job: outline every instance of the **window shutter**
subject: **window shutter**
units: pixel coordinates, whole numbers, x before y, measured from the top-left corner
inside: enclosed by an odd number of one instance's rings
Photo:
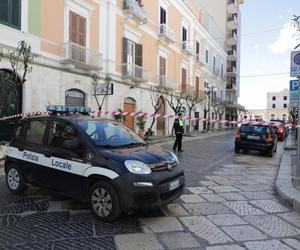
[[[140,66],[141,67],[143,66],[142,59],[142,52],[143,46],[140,44],[135,44],[135,53],[136,53],[135,57],[135,61],[136,65]]]
[[[182,92],[186,92],[186,86],[187,88],[186,83],[186,69],[182,68]]]
[[[77,16],[74,12],[70,11],[69,16],[69,41],[74,42],[72,43],[77,43],[77,45],[79,41],[78,40],[77,29],[78,31],[77,26],[78,26],[77,23]]]
[[[79,45],[84,46],[82,47],[86,47],[86,18],[79,16],[78,17],[78,29],[79,41]]]
[[[128,44],[128,39],[124,37],[123,38],[123,49],[122,62],[126,64],[127,62]]]

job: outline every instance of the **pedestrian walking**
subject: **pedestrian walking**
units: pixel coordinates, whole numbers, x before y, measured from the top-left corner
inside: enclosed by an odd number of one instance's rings
[[[178,118],[175,119],[174,124],[173,126],[175,131],[176,139],[174,143],[173,149],[175,152],[178,147],[178,152],[183,152],[182,147],[182,138],[184,131],[182,116],[182,114],[180,113],[178,113]]]

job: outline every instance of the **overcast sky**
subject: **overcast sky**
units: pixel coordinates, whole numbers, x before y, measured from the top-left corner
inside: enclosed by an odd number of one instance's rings
[[[279,91],[285,88],[289,88],[290,52],[297,43],[295,35],[295,31],[291,26],[291,19],[294,14],[300,15],[300,0],[246,0],[241,8],[242,16],[242,33],[241,56],[241,90],[239,103],[243,105],[248,109],[262,109],[266,108],[266,93],[272,91]],[[257,76],[257,75],[271,74],[268,76]]]

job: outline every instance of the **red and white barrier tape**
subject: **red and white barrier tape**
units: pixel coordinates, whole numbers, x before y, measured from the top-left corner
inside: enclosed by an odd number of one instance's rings
[[[165,119],[178,118],[178,116],[176,115],[170,115],[154,114],[143,112],[133,112],[127,113],[129,112],[111,111],[93,111],[89,114],[93,116],[104,115],[113,115],[128,116],[139,117],[152,118],[154,117],[158,119]],[[281,123],[279,122],[264,122],[250,121],[244,122],[240,120],[238,121],[232,121],[216,119],[203,118],[198,118],[187,116],[181,118],[184,120],[199,121],[210,123],[217,123],[238,124],[242,124],[242,123],[250,125],[270,125],[268,126],[277,125]],[[52,113],[50,112],[44,111],[46,112],[28,112],[14,115],[10,116],[0,117],[0,121],[3,121],[20,117],[36,116],[41,115],[49,115]],[[297,128],[295,127],[300,127],[298,124],[298,126],[294,124],[285,124],[286,127]]]

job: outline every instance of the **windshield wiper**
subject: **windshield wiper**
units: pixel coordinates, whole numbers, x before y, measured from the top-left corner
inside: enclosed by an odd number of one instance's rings
[[[130,143],[123,146],[141,146],[148,145],[146,143],[136,142],[132,142],[134,143]]]

